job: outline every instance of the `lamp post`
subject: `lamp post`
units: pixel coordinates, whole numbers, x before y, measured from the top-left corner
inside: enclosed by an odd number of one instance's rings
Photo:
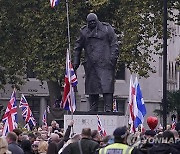
[[[167,0],[164,0],[163,3],[163,130],[166,130],[167,122],[167,15],[168,17],[167,13],[168,15],[167,10]]]

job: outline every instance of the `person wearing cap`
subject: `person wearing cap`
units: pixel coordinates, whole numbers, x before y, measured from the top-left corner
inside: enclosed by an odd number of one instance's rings
[[[76,71],[80,64],[81,54],[82,50],[84,53],[84,60],[83,64],[85,72],[85,92],[88,96],[89,94],[90,111],[98,111],[99,94],[103,94],[104,106],[105,111],[112,111],[113,101],[114,86],[115,68],[119,53],[118,49],[118,45],[117,36],[114,31],[114,29],[109,23],[101,22],[98,19],[97,15],[93,13],[89,13],[87,17],[87,25],[83,26],[80,31],[80,34],[78,38],[75,43],[74,52],[74,59],[73,64],[75,71]]]
[[[107,146],[103,148],[102,147],[99,151],[99,154],[103,154],[116,153],[127,154],[131,154],[131,153],[133,149],[134,148],[127,145],[126,146],[127,135],[128,137],[128,132],[127,127],[123,126],[125,127],[119,127],[115,129],[113,133],[114,139],[114,143]]]

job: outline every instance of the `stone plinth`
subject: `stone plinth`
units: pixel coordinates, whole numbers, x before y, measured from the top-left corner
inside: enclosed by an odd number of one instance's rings
[[[93,130],[97,130],[98,123],[97,120],[97,112],[95,116],[95,114],[89,115],[91,114],[77,115],[73,115],[74,125],[73,129],[75,133],[81,133],[81,130],[84,128],[91,128]],[[128,117],[116,115],[114,115],[106,114],[108,115],[98,114],[101,120],[102,125],[106,131],[108,133],[106,134],[112,135],[112,134],[115,129],[116,128],[122,126],[127,125],[128,119]],[[64,115],[64,127],[66,130],[67,126],[72,118],[72,115]]]

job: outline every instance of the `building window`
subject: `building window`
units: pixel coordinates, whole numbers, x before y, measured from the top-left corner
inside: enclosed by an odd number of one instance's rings
[[[118,80],[125,80],[125,64],[121,64],[119,68],[117,69],[115,79]]]

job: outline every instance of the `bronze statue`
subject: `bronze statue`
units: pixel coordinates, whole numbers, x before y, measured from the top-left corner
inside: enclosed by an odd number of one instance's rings
[[[74,51],[74,61],[73,63],[75,71],[79,67],[82,49],[84,49],[84,55],[85,55],[83,64],[85,71],[85,93],[89,95],[90,111],[97,111],[98,109],[99,94],[103,94],[104,105],[105,107],[105,111],[112,111],[112,107],[114,88],[115,67],[119,53],[118,48],[117,36],[114,31],[113,27],[109,23],[101,22],[99,21],[97,15],[93,13],[89,13],[87,17],[87,25],[83,26],[80,30],[80,35],[76,41]]]

